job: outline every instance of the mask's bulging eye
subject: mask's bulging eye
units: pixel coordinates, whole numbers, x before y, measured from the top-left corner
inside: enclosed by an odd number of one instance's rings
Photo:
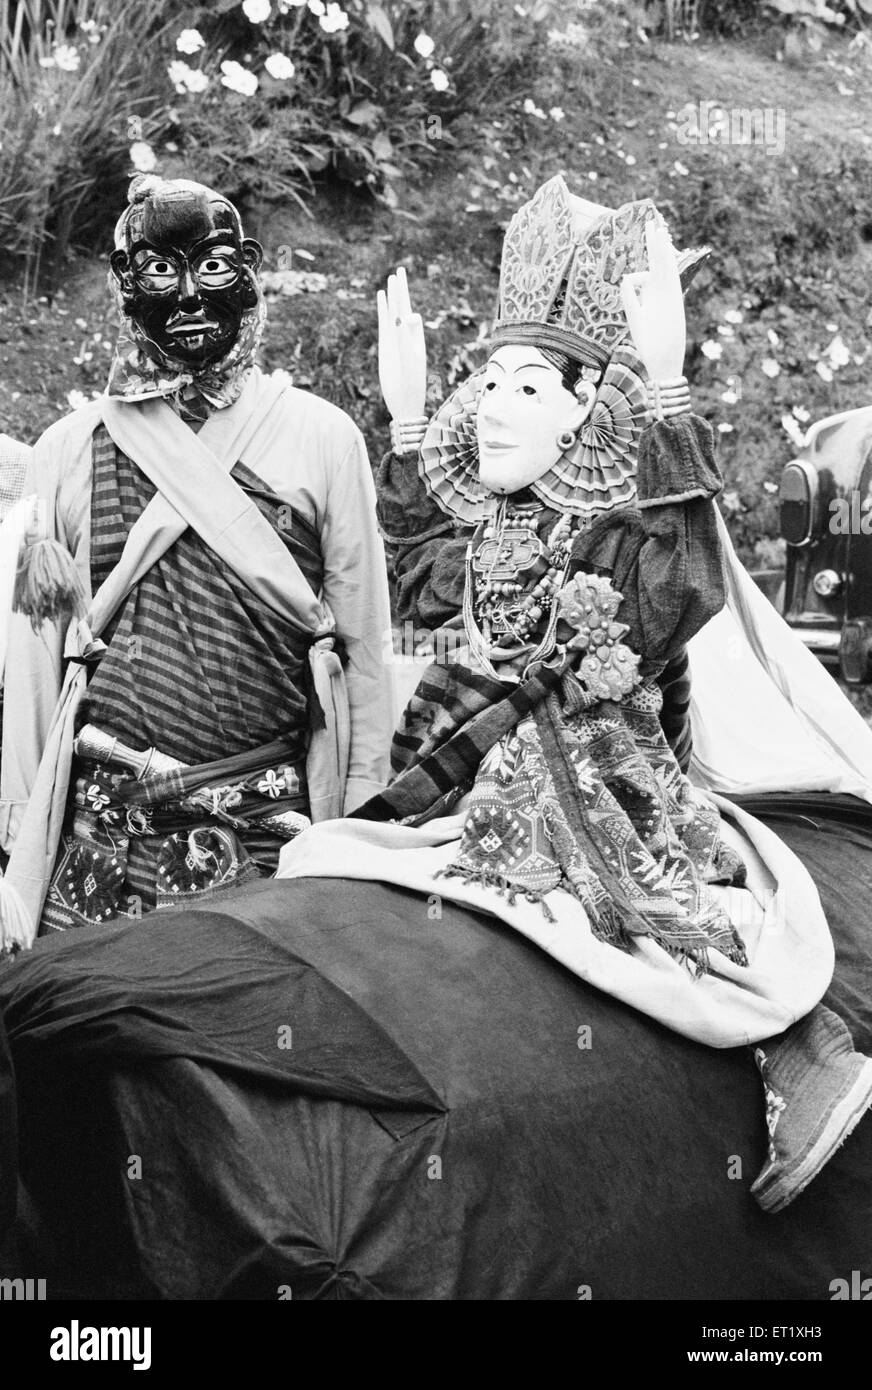
[[[530,396],[536,396],[537,394],[536,390],[531,385],[526,384],[521,387],[524,394]]]
[[[145,289],[158,292],[173,288],[177,285],[179,277],[178,269],[175,264],[166,258],[152,255],[147,257],[137,264],[135,268],[136,278]]]
[[[484,389],[487,392],[494,390],[496,387],[496,382],[490,381],[485,384]]]
[[[213,252],[202,257],[194,267],[200,283],[207,288],[218,288],[228,285],[236,279],[238,272],[238,266],[235,256],[229,253],[221,252]]]

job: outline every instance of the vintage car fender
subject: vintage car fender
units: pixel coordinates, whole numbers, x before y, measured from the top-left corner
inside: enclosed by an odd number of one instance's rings
[[[826,664],[837,669],[848,684],[859,685],[872,681],[872,405],[826,417],[810,426],[800,451],[783,469],[779,492],[782,536],[788,544],[783,591],[770,594],[786,620],[810,650]],[[768,588],[761,575],[761,587]]]

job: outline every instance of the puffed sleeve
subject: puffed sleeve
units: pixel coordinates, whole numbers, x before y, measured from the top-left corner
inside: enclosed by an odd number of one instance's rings
[[[378,517],[395,578],[397,616],[433,631],[458,618],[462,610],[467,542],[473,530],[458,527],[427,493],[413,459],[387,452],[377,472]]]
[[[631,628],[625,640],[642,658],[641,673],[645,675],[662,669],[725,603],[725,589],[714,499],[723,484],[715,456],[713,431],[707,421],[688,413],[652,423],[642,434],[639,452],[636,507],[600,517],[577,538],[572,555],[576,567],[609,574],[624,599],[618,617]]]

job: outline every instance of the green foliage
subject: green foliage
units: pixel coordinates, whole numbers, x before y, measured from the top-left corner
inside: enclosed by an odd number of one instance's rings
[[[107,197],[116,206],[128,172],[131,131],[146,135],[153,129],[160,102],[150,95],[154,85],[142,56],[160,33],[160,12],[133,0],[0,0],[0,243],[6,263],[3,270],[23,276],[25,296],[33,288],[47,259],[49,274],[57,271],[72,236],[82,237],[104,214]]]
[[[242,4],[222,2],[191,9],[172,34],[182,47],[171,55],[170,77],[175,81],[173,144],[179,146],[179,160],[239,199],[259,203],[291,196],[301,201],[317,176],[329,176],[366,188],[390,206],[396,205],[395,180],[417,168],[425,167],[452,138],[450,127],[459,114],[477,111],[497,100],[518,74],[533,67],[537,50],[544,51],[544,29],[559,7],[551,0],[538,0],[523,13],[497,0],[383,0],[346,0],[345,7],[319,3]]]

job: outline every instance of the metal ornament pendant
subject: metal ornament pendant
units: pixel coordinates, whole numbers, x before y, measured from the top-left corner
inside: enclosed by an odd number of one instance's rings
[[[487,669],[493,671],[492,662],[504,663],[526,655],[537,659],[553,649],[556,612],[555,598],[565,577],[573,541],[570,517],[561,516],[546,542],[539,537],[538,528],[542,520],[542,508],[536,503],[509,511],[502,502],[494,519],[487,522],[470,544],[467,563],[467,581],[464,599],[464,621],[471,648]]]
[[[472,569],[475,577],[476,609],[484,621],[489,639],[497,642],[507,639],[517,641],[527,635],[520,631],[521,601],[546,567],[546,549],[537,535],[535,511],[505,517],[504,513],[485,527],[484,537],[472,554]]]

